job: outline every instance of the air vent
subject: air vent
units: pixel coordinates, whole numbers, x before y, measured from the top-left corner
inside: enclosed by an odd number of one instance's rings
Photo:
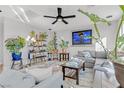
[[[110,16],[106,16],[106,18],[112,18],[112,15],[108,15]]]
[[[53,29],[49,28],[48,30],[51,31]]]

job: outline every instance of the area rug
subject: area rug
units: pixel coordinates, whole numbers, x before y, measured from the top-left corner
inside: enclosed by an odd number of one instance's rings
[[[64,82],[63,80],[63,87],[66,88],[91,88],[93,83],[93,70],[88,68],[86,68],[85,71],[81,70],[80,72],[79,79],[79,85],[76,85],[76,80],[71,79],[67,78],[66,78]]]
[[[87,68],[86,67],[85,71],[81,70],[79,76],[79,85],[76,85],[76,80],[71,79],[67,78],[65,78],[65,80],[63,82],[63,87],[66,88],[91,88],[93,83],[93,69]],[[45,63],[46,62],[38,64],[37,65],[33,65],[29,67],[25,68],[28,69],[41,68],[42,69],[43,68],[47,68],[52,67],[53,69],[53,74],[57,73],[59,70],[62,74],[61,67],[60,65],[64,63],[60,62],[47,62]]]

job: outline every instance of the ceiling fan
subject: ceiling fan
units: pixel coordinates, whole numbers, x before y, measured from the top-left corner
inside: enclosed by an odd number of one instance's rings
[[[57,8],[58,14],[56,17],[52,16],[45,16],[43,17],[50,18],[54,18],[56,20],[51,24],[54,24],[59,21],[61,21],[65,23],[66,24],[67,24],[69,23],[65,20],[64,19],[77,17],[74,15],[64,16],[60,15],[62,14],[62,8]]]

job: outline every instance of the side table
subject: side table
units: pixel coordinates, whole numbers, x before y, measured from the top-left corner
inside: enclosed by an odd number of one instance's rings
[[[59,61],[69,61],[69,53],[59,53]]]

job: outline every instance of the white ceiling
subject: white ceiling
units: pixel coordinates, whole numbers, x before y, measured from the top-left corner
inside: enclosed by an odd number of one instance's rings
[[[4,16],[19,20],[18,16],[13,12],[11,7],[13,7],[20,16],[22,18],[26,21],[25,22],[31,25],[36,27],[37,28],[41,29],[43,28],[48,29],[50,28],[58,30],[61,29],[65,28],[72,29],[80,27],[87,25],[91,24],[90,23],[89,19],[84,15],[83,15],[77,11],[79,8],[85,11],[86,11],[97,14],[99,16],[103,18],[106,18],[106,16],[110,15],[114,16],[113,17],[109,19],[107,19],[111,21],[119,19],[122,12],[118,6],[106,6],[90,5],[85,6],[83,5],[66,5],[62,6],[58,5],[33,5],[15,6],[11,6],[5,5],[7,6],[0,6],[0,8],[3,12],[0,13],[0,16]],[[58,22],[54,25],[50,24],[54,21],[55,21],[54,19],[46,18],[42,17],[45,15],[57,16],[57,7],[61,7],[62,9],[62,15],[66,16],[67,15],[76,15],[76,18],[66,19],[66,21],[70,24],[67,24],[67,25],[62,22]],[[20,7],[24,9],[26,15],[30,21],[31,22],[27,22],[25,18],[23,13],[20,11],[18,7]]]

